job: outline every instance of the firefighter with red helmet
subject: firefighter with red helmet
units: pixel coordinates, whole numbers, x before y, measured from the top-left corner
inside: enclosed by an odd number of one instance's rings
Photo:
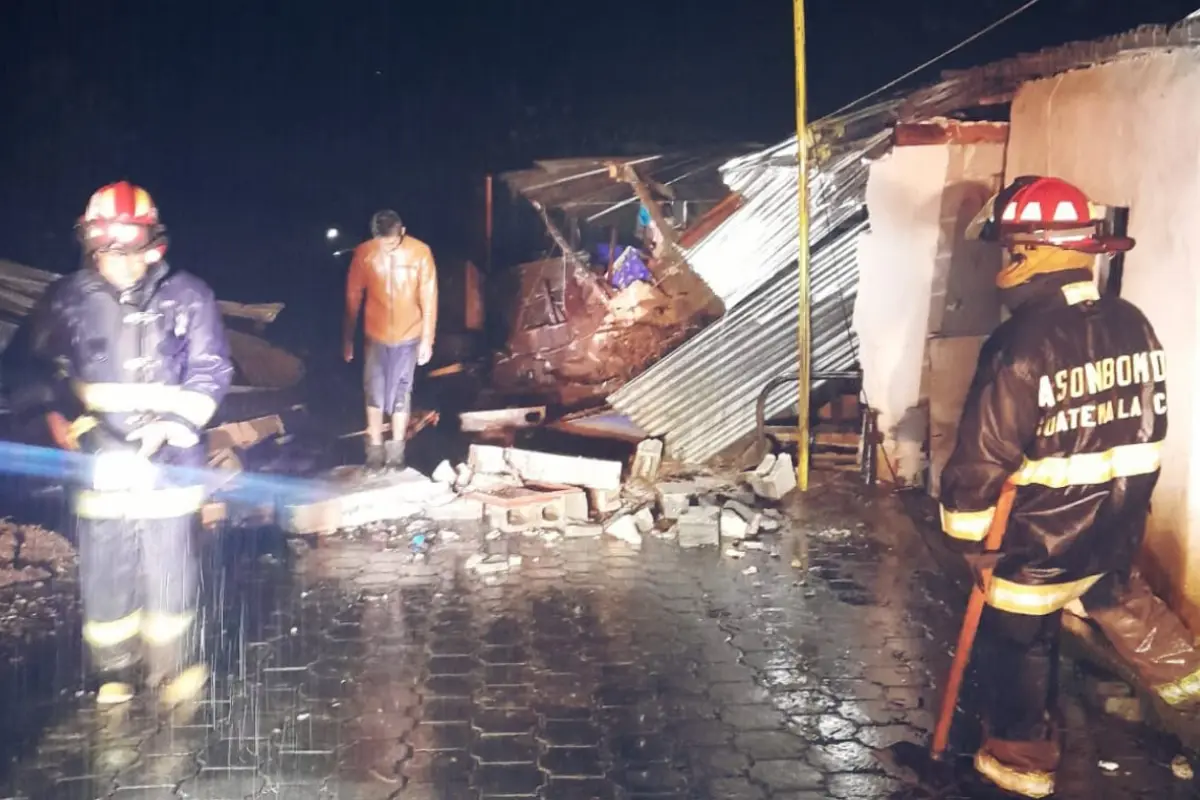
[[[140,676],[169,706],[196,696],[207,680],[207,669],[199,661],[195,626],[198,580],[192,530],[205,493],[197,471],[204,466],[200,435],[230,387],[233,372],[219,307],[210,288],[199,277],[168,267],[166,233],[150,195],[140,187],[119,181],[95,192],[76,228],[85,259],[82,268],[55,283],[32,323],[32,351],[55,405],[47,414],[56,443],[86,455],[87,473],[72,500],[78,531],[84,637],[98,681],[97,703],[110,706],[130,700]]]
[[[964,544],[976,573],[992,567],[979,643],[984,650],[984,740],[975,757],[976,770],[1005,790],[1032,798],[1052,795],[1061,753],[1055,699],[1058,641],[1064,608],[1080,605],[1169,703],[1188,703],[1200,685],[1200,661],[1181,622],[1146,590],[1133,571],[1160,468],[1161,446],[1167,430],[1166,364],[1163,348],[1146,316],[1128,301],[1098,291],[1094,270],[1096,255],[1131,250],[1134,241],[1108,234],[1104,220],[1081,190],[1057,178],[1027,175],[1004,189],[981,213],[968,233],[1004,246],[1007,260],[996,281],[1011,316],[984,343],[960,423],[956,447],[941,477],[941,519],[945,533]],[[979,553],[1006,481],[1017,489],[999,552]]]

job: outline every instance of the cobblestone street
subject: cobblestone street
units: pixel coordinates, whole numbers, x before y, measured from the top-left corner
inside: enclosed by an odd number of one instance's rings
[[[989,797],[980,786],[964,783],[932,791],[877,752],[901,742],[925,745],[962,603],[936,571],[895,499],[832,481],[789,508],[794,527],[808,530],[811,562],[807,584],[791,564],[799,543],[794,533],[765,538],[768,548],[734,561],[714,549],[682,551],[673,543],[648,540],[640,553],[609,537],[546,540],[518,535],[486,542],[480,529],[436,539],[427,562],[414,563],[408,542],[369,532],[324,540],[316,548],[260,537],[225,543],[242,552],[213,573],[207,589],[218,601],[205,626],[216,675],[209,698],[189,716],[163,719],[137,703],[122,717],[101,717],[82,693],[75,628],[64,624],[55,658],[26,658],[5,690],[6,713],[24,720],[28,740],[0,789],[0,795],[31,798],[341,798],[345,800],[505,797],[581,800],[625,797],[808,800],[823,798]],[[1173,777],[1166,765],[1177,753],[1170,743],[1084,704],[1070,666],[1065,673],[1068,752],[1058,797],[1191,798],[1196,788]],[[523,556],[512,571],[483,577],[463,569],[467,558],[484,548]]]

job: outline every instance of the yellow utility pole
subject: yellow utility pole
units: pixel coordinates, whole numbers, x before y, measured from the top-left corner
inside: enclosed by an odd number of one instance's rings
[[[807,126],[806,51],[804,0],[793,0],[796,84],[796,113],[798,176],[798,274],[799,282],[798,309],[798,352],[797,371],[798,377],[799,413],[797,479],[799,490],[806,493],[809,483],[810,438],[811,354],[811,329],[808,173],[809,144]]]

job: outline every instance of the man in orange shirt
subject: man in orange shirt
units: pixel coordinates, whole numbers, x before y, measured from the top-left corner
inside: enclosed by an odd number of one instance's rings
[[[437,289],[436,266],[429,246],[408,234],[397,212],[387,210],[376,213],[371,220],[372,239],[357,246],[348,275],[346,312],[343,341],[344,359],[349,363],[354,359],[354,337],[359,310],[366,294],[364,376],[368,438],[365,458],[369,469],[389,468],[402,469],[413,378],[416,366],[428,364],[432,356],[437,316]],[[392,438],[385,445],[383,438],[384,415],[390,415]]]

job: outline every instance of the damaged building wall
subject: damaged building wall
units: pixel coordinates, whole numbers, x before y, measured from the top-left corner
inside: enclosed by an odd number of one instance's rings
[[[1166,348],[1171,417],[1162,457],[1163,471],[1154,498],[1147,540],[1147,566],[1157,585],[1195,629],[1200,629],[1200,461],[1193,454],[1200,452],[1200,427],[1196,422],[1196,375],[1200,366],[1200,330],[1196,323],[1200,294],[1200,240],[1194,235],[1194,218],[1200,205],[1200,94],[1200,54],[1186,49],[1138,56],[1025,85],[1015,97],[1007,176],[1036,173],[1053,175],[1076,183],[1098,203],[1130,208],[1130,231],[1138,246],[1126,256],[1122,295],[1145,311]]]
[[[871,405],[878,410],[884,451],[897,481],[911,486],[923,482],[927,441],[932,461],[930,475],[933,490],[952,447],[966,390],[983,339],[1000,321],[999,303],[992,283],[998,264],[997,255],[963,239],[966,226],[999,185],[1004,165],[1006,126],[987,123],[967,125],[931,123],[920,140],[941,142],[907,147],[899,142],[889,155],[873,163],[867,189],[867,205],[872,228],[859,242],[860,285],[853,323],[861,344],[864,390]]]
[[[927,146],[896,149],[872,165],[865,195],[872,228],[858,241],[859,285],[852,324],[859,340],[864,392],[871,405],[879,411],[879,430],[884,434],[883,449],[900,483],[917,483],[923,470],[924,420],[919,408],[924,348],[927,334],[931,287],[940,233],[941,197],[949,164],[949,147]]]

